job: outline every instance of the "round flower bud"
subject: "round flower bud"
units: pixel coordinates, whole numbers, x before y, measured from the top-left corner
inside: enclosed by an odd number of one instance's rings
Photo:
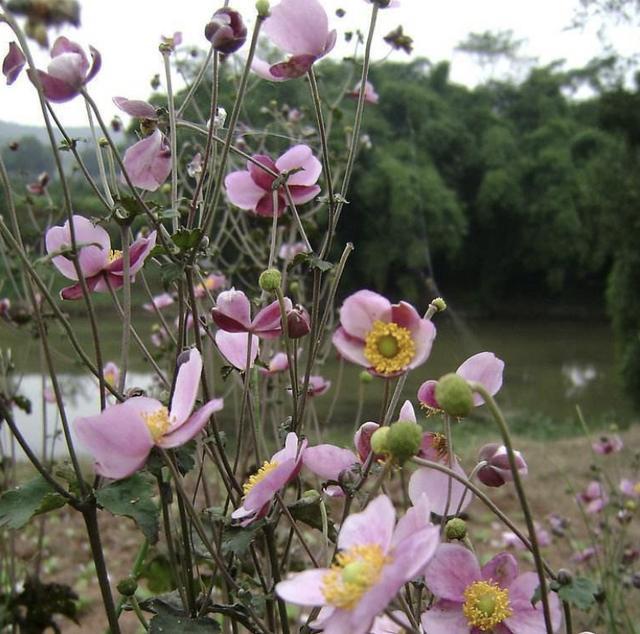
[[[272,268],[264,271],[260,274],[259,281],[259,285],[262,290],[269,292],[274,292],[280,287],[281,283],[281,273],[276,269]]]
[[[447,306],[447,305],[444,299],[440,297],[436,297],[431,303],[437,310],[438,312],[442,312],[446,310]]]
[[[444,376],[439,380],[435,390],[435,397],[438,403],[447,414],[456,417],[463,417],[468,415],[472,410],[474,406],[472,390],[465,379],[456,373],[451,373]]]
[[[390,426],[387,441],[389,453],[401,464],[405,462],[419,451],[422,441],[422,428],[417,423],[410,421],[399,421]]]
[[[373,381],[373,377],[370,372],[366,371],[368,370],[363,370],[359,375],[359,379],[361,383],[365,384],[369,384]]]
[[[129,597],[134,595],[137,589],[138,585],[137,581],[134,577],[130,576],[126,578],[121,580],[117,585],[117,589],[120,594],[124,596]]]
[[[301,338],[307,335],[310,331],[310,317],[308,312],[302,305],[295,305],[287,314],[287,332],[289,337],[293,339]]]
[[[268,0],[257,0],[255,6],[259,17],[263,18],[267,18],[270,14],[270,4]]]
[[[570,571],[566,569],[560,569],[557,576],[557,580],[560,585],[569,585],[573,582],[573,577]]]
[[[445,529],[445,533],[447,540],[451,541],[456,540],[461,540],[465,539],[467,532],[467,527],[466,523],[463,519],[455,517],[449,520],[446,524]]]
[[[228,7],[223,7],[215,12],[206,26],[204,34],[206,38],[212,45],[215,51],[225,54],[230,54],[236,51],[245,43],[247,35],[247,29],[240,14],[236,11]]]
[[[372,434],[370,442],[373,453],[376,454],[383,455],[389,452],[388,439],[390,431],[390,428],[385,426],[378,429]]]
[[[506,447],[493,442],[482,447],[479,453],[479,460],[484,464],[477,470],[477,476],[480,481],[487,486],[492,487],[499,487],[503,485],[507,482],[513,481],[513,477]],[[514,457],[517,470],[520,476],[526,476],[528,472],[528,466],[522,455],[519,451],[514,451]]]
[[[305,491],[302,496],[305,500],[310,501],[316,500],[316,499],[320,498],[320,493],[314,489],[310,489],[310,490]]]

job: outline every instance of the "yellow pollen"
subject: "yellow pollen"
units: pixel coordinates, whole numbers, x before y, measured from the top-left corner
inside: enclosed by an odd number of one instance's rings
[[[106,383],[114,387],[115,387],[115,373],[113,372],[108,372],[104,373],[104,379]]]
[[[365,340],[364,356],[378,374],[392,374],[404,370],[411,361],[415,355],[415,345],[409,330],[394,323],[386,323],[379,321],[375,321]]]
[[[509,591],[499,587],[497,583],[484,581],[476,581],[467,587],[464,592],[465,601],[463,605],[463,612],[470,627],[475,627],[484,632],[491,631],[495,627],[513,614],[509,601]]]
[[[433,433],[432,446],[434,450],[435,450],[440,458],[444,458],[448,456],[447,440],[445,435],[441,433]]]
[[[381,546],[377,544],[355,546],[337,555],[336,561],[322,579],[322,593],[329,604],[341,609],[351,610],[355,607],[360,599],[378,580],[385,564],[390,563],[391,559],[383,551]]]
[[[108,263],[111,263],[118,259],[122,258],[122,251],[120,250],[110,250],[108,256]]]
[[[256,485],[261,481],[272,471],[278,466],[278,462],[274,461],[265,461],[262,466],[255,474],[251,475],[247,482],[243,485],[243,489],[244,495],[247,495],[255,485]]]
[[[636,494],[640,495],[640,482],[639,482],[634,485],[633,489]]]
[[[162,437],[168,430],[170,426],[169,414],[166,407],[161,407],[157,410],[150,413],[143,413],[142,416],[155,442]]]

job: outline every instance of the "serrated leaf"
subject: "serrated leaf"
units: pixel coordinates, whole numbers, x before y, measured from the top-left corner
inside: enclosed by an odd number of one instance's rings
[[[38,476],[24,485],[5,492],[0,497],[0,526],[6,526],[13,529],[19,529],[26,525],[33,517],[64,506],[66,502],[64,498],[54,490],[52,486],[42,477]]]
[[[162,266],[161,275],[161,279],[164,289],[168,290],[171,284],[181,278],[183,274],[183,266],[179,263],[171,262],[173,263],[163,264]]]
[[[558,596],[563,600],[581,610],[587,610],[595,603],[595,595],[598,591],[597,585],[590,579],[586,577],[575,577],[570,584],[562,585],[558,591]]]
[[[125,210],[130,214],[134,216],[145,212],[145,208],[143,204],[141,204],[139,200],[132,196],[120,196],[116,202],[118,206]],[[147,207],[152,207],[154,204],[148,204]]]
[[[165,246],[161,244],[156,244],[150,252],[148,257],[156,257],[162,255],[166,255],[168,254],[167,250]]]
[[[128,478],[115,482],[101,489],[96,492],[96,499],[100,505],[115,515],[129,517],[136,523],[150,542],[155,543],[158,538],[158,530],[159,508],[152,499],[155,489],[153,480],[149,474],[138,473]]]
[[[334,264],[328,261],[320,259],[318,256],[312,255],[309,259],[308,263],[310,268],[320,270],[321,272],[325,272],[333,268]]]
[[[202,229],[198,228],[193,229],[181,229],[172,235],[172,239],[175,245],[183,251],[187,251],[196,247],[200,244],[202,233]]]
[[[303,497],[292,504],[286,505],[293,518],[306,524],[311,527],[321,531],[323,527],[322,523],[321,502],[321,498],[317,497],[309,498]],[[328,523],[328,536],[331,541],[335,542],[337,538],[337,532],[333,524],[330,520]]]
[[[223,531],[222,542],[222,551],[224,555],[232,553],[238,556],[242,556],[248,549],[255,538],[257,533],[264,525],[264,521],[253,522],[249,527],[225,527]]]

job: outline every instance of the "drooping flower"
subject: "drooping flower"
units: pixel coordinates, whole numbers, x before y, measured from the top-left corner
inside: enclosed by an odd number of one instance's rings
[[[73,422],[73,429],[81,444],[94,457],[96,473],[105,477],[116,479],[128,477],[143,467],[152,448],[156,446],[166,449],[177,447],[193,439],[203,428],[213,413],[222,410],[223,399],[212,399],[192,414],[200,382],[202,359],[197,349],[190,349],[188,359],[179,367],[170,408],[165,407],[159,400],[142,396],[131,398],[121,403],[108,407],[98,415],[78,418]]]
[[[601,455],[607,455],[620,452],[623,448],[624,444],[620,436],[616,434],[612,436],[602,436],[591,444],[594,452]]]
[[[492,396],[498,392],[502,385],[504,362],[490,352],[481,352],[470,357],[461,364],[455,372],[466,380],[481,383]],[[420,386],[417,396],[421,404],[429,410],[440,410],[441,408],[435,397],[436,380],[427,380]],[[484,399],[478,394],[474,392],[473,401],[476,407],[484,404]]]
[[[425,570],[425,584],[438,599],[433,606],[422,615],[422,626],[430,634],[479,634],[483,632],[499,632],[503,634],[547,634],[540,600],[533,604],[532,599],[539,584],[538,575],[532,572],[518,574],[518,563],[510,553],[500,553],[481,568],[474,554],[459,544],[441,544]],[[558,630],[562,621],[558,596],[554,593],[549,594],[553,632]]]
[[[594,480],[589,483],[582,492],[578,493],[576,497],[579,503],[583,504],[586,512],[592,514],[600,512],[608,502],[609,499],[605,489],[602,483]]]
[[[77,256],[79,268],[89,291],[107,292],[110,285],[114,290],[123,286],[124,262],[121,251],[112,250],[109,234],[101,227],[93,224],[88,219],[78,215],[73,215],[73,224],[78,250]],[[155,245],[156,235],[155,230],[147,237],[138,237],[130,246],[130,274],[132,279],[142,267],[149,253]],[[69,221],[66,221],[63,226],[56,226],[48,229],[45,240],[47,250],[50,254],[71,248],[72,243]],[[68,279],[79,280],[73,261],[64,255],[57,255],[51,259],[55,267]],[[62,299],[78,299],[82,297],[82,285],[78,282],[61,290]]]
[[[255,155],[251,158],[278,175],[289,173],[286,182],[294,204],[299,205],[310,201],[320,193],[320,187],[316,184],[322,169],[320,161],[314,156],[310,147],[300,144],[289,149],[275,161],[268,155]],[[229,173],[225,179],[225,185],[230,202],[241,209],[247,210],[264,217],[274,216],[273,193],[272,187],[276,178],[248,160],[247,169]],[[284,182],[277,190],[277,206],[275,212],[279,217],[288,206]]]
[[[379,101],[379,96],[371,82],[367,81],[365,83],[364,97],[364,101],[371,104],[377,104]],[[361,82],[357,82],[351,92],[347,92],[347,96],[354,99],[360,98]]]
[[[228,7],[224,7],[215,11],[205,29],[204,33],[205,37],[211,44],[215,50],[226,55],[230,54],[238,50],[245,43],[247,35],[247,29],[240,13]]]
[[[289,366],[287,354],[279,351],[270,360],[267,368],[259,367],[258,370],[261,374],[268,375],[273,375],[288,370]]]
[[[44,196],[47,190],[50,178],[47,172],[40,173],[35,181],[26,185],[26,188],[29,193],[36,196]]]
[[[420,365],[428,358],[436,332],[435,327],[431,321],[421,318],[413,306],[404,301],[393,305],[384,297],[372,291],[361,290],[348,297],[344,302],[340,310],[340,326],[334,334],[332,340],[339,353],[347,360],[365,367],[377,375],[387,377],[395,376]]]
[[[318,618],[311,626],[329,633],[369,634],[375,618],[382,613],[405,583],[418,576],[435,553],[439,540],[439,530],[430,523],[429,501],[425,496],[395,524],[396,513],[391,500],[385,495],[380,495],[369,504],[364,511],[351,515],[344,521],[338,539],[339,554],[331,568],[321,568],[298,573],[277,584],[276,593],[287,602],[307,606],[323,606]]]
[[[232,518],[239,521],[242,526],[246,526],[263,517],[268,513],[272,501],[278,492],[298,475],[307,443],[306,439],[302,440],[299,447],[298,437],[295,433],[291,432],[286,436],[285,447],[273,455],[270,461],[266,461],[258,471],[250,477],[243,487],[244,494],[242,505],[232,513]]]
[[[157,310],[161,310],[173,304],[175,301],[174,297],[169,293],[163,293],[156,296],[152,297],[151,302],[143,304],[143,309],[148,312],[155,312],[157,308]]]
[[[26,58],[17,44],[18,43],[12,41],[9,45],[9,50],[3,61],[2,67],[2,71],[6,79],[7,86],[14,83],[22,70],[26,62]]]
[[[124,168],[131,182],[135,186],[148,191],[156,191],[165,181],[171,172],[172,162],[171,150],[167,139],[157,128],[152,134],[137,142],[126,150],[123,159]],[[120,179],[123,183],[127,182],[123,174]]]
[[[479,453],[479,461],[487,463],[478,469],[477,474],[479,480],[487,486],[494,487],[499,487],[503,485],[507,482],[513,481],[513,474],[511,470],[506,447],[495,443],[491,443],[482,447]],[[528,472],[528,466],[524,459],[519,451],[514,451],[514,456],[518,472],[522,476],[526,476]]]
[[[278,48],[290,56],[287,60],[274,64],[255,58],[252,65],[253,71],[262,78],[272,81],[283,81],[300,77],[306,74],[315,62],[329,53],[335,45],[337,34],[335,30],[329,30],[328,17],[319,0],[282,0],[277,5],[271,8],[269,17],[265,20],[262,30]]]
[[[302,305],[296,304],[292,309],[287,312],[287,334],[290,339],[298,339],[307,335],[310,331],[310,316],[307,310]]]
[[[89,47],[92,60],[91,65],[82,47],[62,35],[56,39],[51,50],[52,60],[48,66],[47,72],[36,70],[45,98],[49,101],[60,103],[68,101],[77,96],[85,84],[95,77],[101,66],[101,57],[99,52],[91,46]],[[27,71],[32,81],[35,79],[32,70]]]

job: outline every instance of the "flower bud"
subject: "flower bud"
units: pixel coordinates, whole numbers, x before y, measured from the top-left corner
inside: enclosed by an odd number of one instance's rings
[[[468,415],[472,410],[474,406],[472,391],[466,380],[456,373],[451,373],[444,376],[439,380],[435,390],[435,398],[445,412],[450,415],[456,417],[463,417]]]
[[[264,18],[269,17],[270,13],[270,4],[268,0],[257,0],[255,7],[259,17]]]
[[[240,14],[236,11],[228,7],[223,7],[215,12],[206,26],[204,33],[206,38],[212,45],[215,51],[225,54],[230,54],[236,51],[245,43],[247,35],[247,29]]]
[[[308,312],[302,305],[295,305],[287,314],[287,332],[290,339],[297,339],[306,336],[310,331],[310,317]]]
[[[359,375],[359,379],[361,383],[365,384],[369,384],[373,381],[373,377],[371,373],[367,370],[363,370]]]
[[[390,426],[387,439],[388,451],[399,464],[403,464],[405,462],[419,451],[422,441],[422,428],[417,423],[410,421],[398,421]]]
[[[389,452],[388,438],[389,436],[390,428],[385,426],[378,429],[371,435],[370,445],[374,454],[383,455]]]
[[[513,474],[511,470],[507,451],[505,446],[501,446],[494,443],[483,446],[479,453],[479,460],[487,463],[478,470],[477,476],[480,481],[487,486],[494,487],[499,487],[503,485],[507,482],[513,481]],[[516,465],[518,472],[522,477],[528,474],[528,466],[520,452],[514,451]]]
[[[134,577],[130,576],[120,581],[117,585],[117,589],[120,594],[126,597],[133,596],[137,590],[138,584]]]
[[[570,571],[566,569],[560,569],[557,576],[557,580],[560,585],[569,585],[573,582],[573,577]]]
[[[440,297],[436,297],[431,303],[432,306],[437,309],[438,312],[443,312],[445,311],[447,307],[446,303],[444,299]]]
[[[449,520],[446,524],[445,529],[445,533],[447,540],[451,541],[456,540],[464,540],[467,534],[467,529],[466,522],[460,518],[455,517]]]
[[[271,268],[272,269],[267,269],[260,274],[259,281],[259,285],[261,289],[267,292],[274,292],[280,287],[281,283],[281,273],[277,269]]]

